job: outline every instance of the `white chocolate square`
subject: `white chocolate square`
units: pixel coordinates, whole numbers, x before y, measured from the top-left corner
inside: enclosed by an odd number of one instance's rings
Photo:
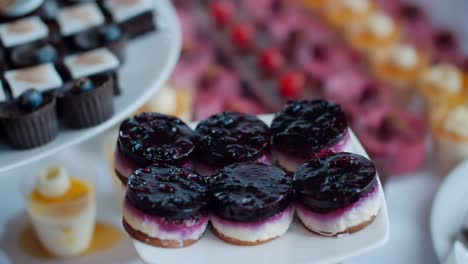
[[[9,85],[11,89],[12,95],[14,97],[18,97],[24,92],[29,89],[35,89],[42,92],[56,88],[60,88],[63,84],[62,80],[60,76],[55,68],[52,63],[47,63],[40,65],[16,70],[12,70],[5,72],[5,78]]]
[[[9,23],[5,23],[0,25],[0,38],[4,46],[8,48],[35,41],[47,37],[49,33],[48,27],[40,18],[36,16],[32,16],[17,20]]]
[[[106,48],[101,48],[86,52],[84,52],[79,54],[67,56],[64,60],[64,62],[68,70],[74,79],[80,78],[97,74],[115,70],[119,67],[119,61],[115,55],[110,51]]]
[[[99,8],[96,3],[89,2],[64,8],[58,13],[57,19],[60,29],[62,36],[69,36],[86,30],[103,24],[105,22],[105,18],[103,14]]]
[[[117,22],[121,22],[125,21],[142,14],[148,11],[152,11],[154,8],[154,0],[106,0],[104,4],[106,8],[111,14],[113,19]]]

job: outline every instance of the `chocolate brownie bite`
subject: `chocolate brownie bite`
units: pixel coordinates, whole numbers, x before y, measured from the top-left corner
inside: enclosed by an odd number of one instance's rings
[[[123,209],[123,224],[125,229],[133,239],[156,247],[175,248],[188,246],[198,241],[204,232],[209,220],[208,205],[209,201],[208,188],[203,178],[189,169],[163,164],[155,164],[148,167],[136,170],[129,178]]]
[[[273,141],[273,157],[278,165],[284,168],[287,172],[292,173],[303,163],[313,157],[335,152],[352,151],[352,144],[349,130],[345,114],[338,104],[322,100],[317,100],[309,101],[305,100],[303,101],[292,101],[285,106],[282,111],[276,114],[271,126]]]
[[[14,70],[5,71],[4,76],[7,85],[13,98],[16,98],[32,87],[41,93],[50,91],[58,89],[62,87],[63,82],[59,74],[53,64],[50,63],[46,63],[35,66]]]
[[[58,104],[60,112],[66,125],[71,128],[88,128],[99,124],[109,119],[114,114],[113,97],[113,78],[109,75],[103,74],[88,78],[84,77],[67,83],[64,87],[63,96],[59,97]]]
[[[64,66],[67,72],[70,79],[75,80],[85,77],[90,77],[101,74],[108,74],[112,75],[114,84],[114,94],[119,94],[120,92],[118,81],[117,72],[116,72],[120,65],[120,62],[116,56],[109,49],[105,48],[99,48],[89,51],[83,52],[65,57],[64,62]]]
[[[39,43],[35,43],[23,45],[14,48],[13,47],[9,53],[9,60],[12,67],[18,68],[22,68],[36,65],[46,63],[50,63],[54,64],[58,62],[62,56],[62,52],[54,45],[48,42],[41,42]]]
[[[42,93],[33,89],[29,89],[22,93],[17,99],[13,100],[2,106],[0,113],[0,125],[5,134],[8,144],[17,149],[25,149],[37,147],[49,142],[55,138],[58,132],[58,123],[56,109],[56,98],[50,93]]]
[[[336,153],[325,157],[314,158],[301,166],[295,173],[293,185],[296,196],[296,211],[299,218],[306,227],[313,232],[325,236],[335,236],[353,233],[361,230],[373,222],[379,211],[382,200],[375,167],[371,161],[360,155],[348,153]]]
[[[0,24],[0,38],[3,48],[10,52],[11,48],[27,44],[44,41],[47,41],[49,34],[49,30],[46,24],[37,16],[30,16],[13,21],[8,23]]]
[[[229,243],[240,245],[256,245],[268,242],[284,234],[288,229],[293,219],[294,214],[292,206],[293,193],[292,184],[292,178],[280,169],[271,165],[253,162],[248,162],[229,165],[218,171],[209,179],[212,205],[212,212],[211,223],[215,234],[221,239]]]
[[[72,50],[80,52],[92,50],[101,47],[106,47],[114,53],[118,57],[120,61],[124,60],[125,47],[127,40],[127,38],[120,26],[116,24],[106,24],[108,25],[101,26],[95,29],[79,33],[70,38]]]
[[[154,15],[154,1],[150,0],[104,0],[103,4],[113,21],[121,26],[131,39],[144,35],[155,30],[156,29]]]
[[[230,164],[249,161],[256,161],[266,163],[270,163],[270,157],[269,153],[271,138],[268,126],[258,118],[252,115],[245,114],[234,112],[223,112],[212,116],[200,122],[196,128],[197,150],[198,151],[196,167],[197,172],[203,175],[210,176],[215,170]]]
[[[128,178],[137,168],[145,167],[153,163],[162,163],[174,165],[182,167],[191,167],[191,161],[192,155],[195,149],[195,145],[192,140],[194,136],[194,131],[181,120],[175,117],[165,115],[156,113],[142,113],[121,122],[115,153],[115,173],[125,186]]]

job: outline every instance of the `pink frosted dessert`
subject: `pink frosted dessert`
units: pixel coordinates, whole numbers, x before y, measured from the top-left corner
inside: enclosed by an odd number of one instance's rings
[[[402,24],[405,36],[410,43],[414,44],[419,47],[427,47],[431,40],[434,29],[431,23],[428,15],[424,9],[412,3],[402,3],[396,7],[393,13],[394,17]]]
[[[180,166],[191,167],[191,158],[196,145],[192,142],[193,132],[183,121],[175,117],[165,115],[156,113],[142,113],[122,122],[119,131],[117,143],[115,150],[115,173],[125,186],[128,178],[136,169],[148,166],[153,163],[165,163]]]
[[[313,159],[301,166],[294,175],[293,184],[296,196],[296,209],[297,215],[306,228],[315,233],[325,236],[338,236],[358,232],[371,224],[379,212],[382,200],[380,187],[378,183],[375,166],[371,161],[360,155],[348,153],[336,153],[329,156]]]
[[[173,248],[183,247],[191,245],[199,240],[203,234],[209,221],[208,203],[209,201],[208,188],[203,177],[188,169],[162,164],[155,164],[149,167],[137,170],[129,179],[123,209],[123,225],[128,234],[133,238],[147,244],[158,247]]]
[[[210,179],[210,184],[212,207],[212,214],[211,222],[214,233],[221,239],[231,244],[250,246],[266,243],[286,233],[294,217],[294,211],[292,205],[293,194],[292,187],[292,178],[286,175],[284,171],[273,166],[260,163],[249,162],[230,165],[216,172]]]
[[[423,121],[417,118],[413,115],[409,113],[392,111],[387,113],[377,126],[368,126],[364,124],[355,127],[357,133],[363,145],[369,153],[377,162],[381,166],[383,170],[393,175],[398,175],[408,173],[419,169],[422,165],[425,159],[425,132]]]
[[[337,152],[352,152],[353,148],[353,143],[350,136],[350,131],[347,123],[345,114],[338,104],[322,100],[315,100],[313,101],[293,101],[287,104],[282,111],[276,115],[271,125],[271,129],[273,140],[273,158],[278,165],[285,169],[288,173],[293,173],[298,167],[311,158]]]
[[[255,116],[233,112],[223,112],[223,113],[212,116],[200,122],[196,128],[196,138],[198,155],[195,167],[198,173],[202,175],[209,176],[216,170],[230,164],[242,162],[253,161],[270,164],[270,153],[269,155],[271,136],[268,126],[262,121]]]

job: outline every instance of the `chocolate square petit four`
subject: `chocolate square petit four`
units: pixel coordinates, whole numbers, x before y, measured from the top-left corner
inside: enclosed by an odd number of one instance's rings
[[[76,80],[80,78],[93,76],[104,73],[108,73],[113,75],[114,83],[114,93],[119,94],[117,75],[116,71],[120,65],[118,58],[109,49],[105,48],[99,48],[90,51],[84,52],[77,54],[67,56],[64,60],[65,67],[67,71],[71,78]]]
[[[105,23],[105,18],[103,14],[96,3],[91,2],[84,3],[72,6],[66,7],[60,10],[57,16],[57,21],[61,35],[67,37],[90,29],[101,25]]]
[[[30,44],[22,45],[14,48],[8,53],[10,65],[15,68],[20,68],[32,66],[45,63],[57,63],[61,57],[62,51],[58,46],[53,44],[49,42],[36,42]]]
[[[154,0],[104,0],[104,7],[109,13],[113,20],[117,23],[121,25],[130,38],[134,38],[145,34],[152,31],[156,28],[154,20]]]
[[[52,63],[48,63],[43,64],[31,67],[14,70],[7,71],[4,75],[7,85],[10,90],[12,97],[15,98],[19,96],[29,89],[33,88],[40,92],[44,92],[59,88],[63,85],[62,79]]]
[[[37,16],[33,16],[16,20],[12,22],[6,23],[0,25],[0,39],[4,48],[11,48],[17,46],[42,40],[46,40],[48,38],[49,32],[47,25]]]
[[[2,0],[0,3],[0,19],[4,21],[9,20],[27,15],[32,13],[40,7],[44,2],[44,0],[18,0],[14,1],[10,0]]]

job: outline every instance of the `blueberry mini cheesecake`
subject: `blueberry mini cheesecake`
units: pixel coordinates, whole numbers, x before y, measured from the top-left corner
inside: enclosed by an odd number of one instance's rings
[[[200,122],[196,128],[196,133],[198,157],[196,165],[197,172],[203,175],[209,176],[216,170],[230,164],[249,161],[257,161],[265,163],[270,163],[270,154],[269,156],[271,138],[268,126],[262,121],[256,117],[251,115],[233,112],[225,112],[220,114],[214,115]]]
[[[278,165],[284,168],[287,172],[292,173],[303,163],[313,157],[335,152],[352,151],[352,143],[348,126],[345,114],[339,105],[334,103],[322,100],[315,100],[313,101],[294,101],[287,104],[282,111],[277,114],[271,124],[271,129],[273,140],[273,157]]]
[[[58,104],[58,108],[62,115],[64,121],[68,127],[75,128],[85,128],[97,125],[109,119],[114,114],[113,99],[113,78],[107,74],[101,74],[89,78],[85,77],[68,83],[64,85],[63,96],[59,97]]]
[[[375,166],[371,161],[360,155],[342,152],[327,156],[314,158],[301,166],[295,173],[293,184],[296,197],[296,211],[297,215],[306,228],[315,233],[325,236],[336,236],[358,232],[373,222],[379,211],[382,202],[381,191],[377,178]]]
[[[292,184],[292,178],[280,169],[271,165],[253,162],[248,162],[229,165],[218,171],[209,179],[212,205],[212,212],[211,223],[215,234],[221,239],[229,243],[238,245],[251,246],[266,243],[286,233],[293,219],[294,211],[292,204],[293,195]]]
[[[0,117],[0,125],[6,136],[8,143],[14,148],[21,149],[34,148],[49,142],[55,138],[58,132],[58,122],[56,110],[56,98],[50,93],[42,93],[37,90],[30,89],[25,91],[15,99],[1,106]]]
[[[115,151],[115,170],[116,174],[123,184],[126,185],[128,178],[136,169],[148,166],[153,163],[163,163],[183,167],[191,167],[191,161],[192,155],[195,149],[195,145],[192,140],[194,136],[193,130],[186,125],[183,121],[175,117],[165,115],[156,113],[142,113],[126,120],[121,124],[118,136],[117,145]]]
[[[203,177],[189,169],[168,165],[157,164],[137,170],[130,176],[123,209],[123,226],[132,238],[153,246],[169,248],[175,248],[188,246],[198,241],[204,232],[209,220],[208,206],[209,198],[207,185]]]

